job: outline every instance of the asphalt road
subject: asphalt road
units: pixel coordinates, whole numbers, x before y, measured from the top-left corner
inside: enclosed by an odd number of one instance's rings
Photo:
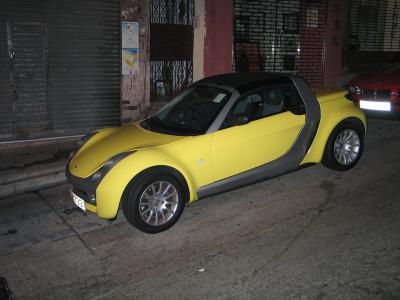
[[[186,207],[182,217],[172,229],[158,235],[146,235],[129,226],[121,215],[115,222],[103,221],[90,214],[85,215],[76,209],[69,198],[68,187],[64,185],[0,201],[0,276],[6,277],[16,299],[266,299],[400,299],[400,121],[369,120],[370,127],[364,154],[360,162],[354,169],[343,173],[329,170],[319,165],[251,186],[203,200]]]

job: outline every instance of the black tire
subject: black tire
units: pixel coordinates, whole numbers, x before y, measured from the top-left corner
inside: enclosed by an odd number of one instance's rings
[[[336,126],[330,135],[324,150],[322,161],[323,165],[330,169],[342,171],[348,170],[352,168],[357,164],[361,157],[363,152],[364,144],[364,131],[360,127],[353,123],[349,121],[344,121]],[[358,153],[356,157],[349,163],[345,164],[339,160],[335,154],[335,142],[338,138],[340,134],[346,132],[352,132],[358,136],[359,142]]]
[[[146,233],[155,234],[166,230],[174,225],[182,214],[186,201],[187,196],[182,184],[177,178],[170,173],[162,170],[153,170],[139,175],[128,187],[126,192],[122,200],[122,208],[125,216],[128,222],[138,229]],[[151,191],[151,186],[160,182],[167,183],[171,185],[170,189],[175,189],[177,197],[173,196],[177,204],[175,210],[170,207],[170,211],[175,211],[169,218],[164,217],[165,222],[159,225],[154,224],[150,224],[153,219],[160,217],[162,213],[159,210],[167,213],[167,208],[154,208],[150,209],[151,205],[143,204],[144,203],[139,201],[146,191]],[[150,213],[142,217],[143,212],[149,209],[154,210],[147,223],[146,220]],[[156,200],[145,200],[149,203],[152,201],[153,205]],[[164,205],[165,204],[157,204],[157,207]],[[141,199],[149,199],[147,196]]]

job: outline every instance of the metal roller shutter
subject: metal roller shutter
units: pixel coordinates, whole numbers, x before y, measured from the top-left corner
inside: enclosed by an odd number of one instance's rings
[[[0,70],[0,103],[17,107],[13,112],[0,110],[1,116],[8,116],[0,121],[0,140],[20,139],[85,133],[96,128],[118,125],[120,121],[120,13],[119,0],[2,0],[4,7],[0,12],[0,31],[6,34],[12,45],[15,56],[8,71]],[[10,63],[6,37],[0,36],[0,62]],[[12,133],[4,134],[10,127],[14,128]],[[11,73],[10,80],[7,84],[7,72]],[[17,100],[12,97],[14,89],[17,96]],[[7,32],[7,24],[12,29]],[[11,126],[13,117],[16,123]]]
[[[247,71],[255,71],[284,72],[300,74],[306,78],[312,85],[323,85],[325,24],[328,0],[234,0],[234,59],[233,66],[236,72]]]
[[[349,45],[353,50],[370,51],[400,51],[400,28],[399,24],[400,20],[400,0],[352,0],[350,5],[349,24]]]
[[[14,127],[13,114],[10,98],[11,98],[10,91],[10,69],[8,52],[7,39],[7,28],[5,22],[0,21],[0,136],[5,136],[10,137],[12,131]]]
[[[350,0],[349,5],[348,32],[345,64],[349,72],[353,74],[379,70],[385,67],[391,67],[395,64],[400,64],[400,0]]]

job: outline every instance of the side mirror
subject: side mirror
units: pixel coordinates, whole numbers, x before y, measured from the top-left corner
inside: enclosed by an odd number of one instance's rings
[[[228,127],[244,125],[248,123],[250,121],[247,115],[242,113],[239,113],[235,114],[229,119],[227,123]]]

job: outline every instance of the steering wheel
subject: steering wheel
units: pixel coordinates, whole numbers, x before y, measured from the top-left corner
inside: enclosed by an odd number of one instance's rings
[[[168,117],[169,120],[174,123],[178,125],[193,129],[200,130],[202,130],[203,124],[203,119],[199,112],[193,109],[186,107],[177,110],[172,112]]]

